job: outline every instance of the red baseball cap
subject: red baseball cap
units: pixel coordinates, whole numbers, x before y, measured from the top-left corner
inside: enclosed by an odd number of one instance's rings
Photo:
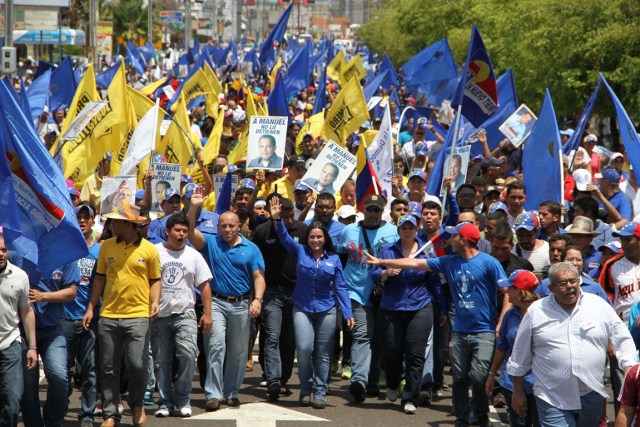
[[[519,289],[531,292],[535,291],[539,283],[538,279],[535,274],[527,270],[520,269],[515,271],[510,275],[508,279],[502,279],[498,281],[498,286],[507,288],[512,286]]]
[[[455,226],[451,226],[444,228],[448,233],[452,235],[458,234],[467,240],[475,244],[477,244],[481,237],[478,228],[474,225],[468,222],[463,222]]]

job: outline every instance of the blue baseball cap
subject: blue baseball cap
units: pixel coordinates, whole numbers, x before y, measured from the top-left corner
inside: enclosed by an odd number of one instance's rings
[[[197,184],[193,183],[189,183],[183,188],[182,195],[183,196],[187,198],[191,198],[193,194],[194,191],[200,187]]]
[[[503,203],[499,201],[495,201],[497,202],[492,203],[489,208],[489,213],[493,213],[499,210],[501,210],[505,212],[505,213],[509,213],[508,212],[507,206]]]
[[[410,202],[408,208],[408,213],[413,216],[420,218],[422,214],[422,204],[421,204],[417,202]]]
[[[90,206],[83,204],[80,205],[74,208],[74,212],[77,216],[83,209],[86,209],[92,219],[95,217],[95,213],[93,209]]]
[[[417,219],[411,213],[410,215],[406,215],[402,216],[398,219],[397,227],[399,228],[405,224],[406,222],[410,223],[415,227],[417,228]]]
[[[143,189],[138,189],[135,194],[135,199],[138,200],[142,200],[144,197],[145,190]]]
[[[238,188],[245,188],[243,187],[250,188],[251,190],[255,190],[255,185],[254,181],[250,178],[245,178],[240,181]]]
[[[295,181],[294,188],[294,192],[297,191],[303,191],[305,192],[310,188],[299,179]]]
[[[178,190],[174,188],[170,187],[166,189],[165,189],[162,194],[161,200],[159,200],[159,204],[166,200],[168,200],[175,196],[181,197],[180,196],[180,194]]]
[[[627,223],[618,231],[611,233],[615,237],[629,237],[634,236],[640,238],[640,223],[633,221]]]
[[[598,249],[598,251],[604,251],[604,249],[608,249],[617,254],[621,253],[622,249],[621,244],[619,241],[615,240],[610,242],[609,242],[604,245],[601,245]]]
[[[612,168],[607,168],[609,169],[605,169],[602,173],[602,179],[606,180],[613,183],[617,183],[621,180],[621,176],[620,172],[616,169]]]
[[[410,180],[415,177],[417,177],[424,181],[425,182],[427,182],[426,176],[424,172],[422,171],[415,171],[410,174],[408,179]]]
[[[525,229],[529,231],[537,230],[540,226],[538,218],[534,213],[524,212],[517,217],[514,227],[516,231],[520,229]]]
[[[427,146],[426,144],[422,142],[418,142],[415,147],[415,154],[418,156],[427,156],[428,152]]]
[[[181,177],[181,183],[185,182],[188,183],[193,183],[193,180],[191,176],[187,174],[183,174]]]

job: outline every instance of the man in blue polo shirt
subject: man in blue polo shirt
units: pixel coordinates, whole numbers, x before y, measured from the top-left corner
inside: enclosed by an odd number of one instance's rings
[[[329,193],[320,193],[316,200],[313,218],[309,219],[304,222],[307,226],[314,222],[320,222],[324,225],[328,232],[334,246],[337,247],[343,230],[346,226],[334,218],[336,207],[335,197]]]
[[[620,189],[619,182],[620,184],[621,174],[617,169],[611,168],[607,168],[602,173],[602,177],[599,190],[592,184],[587,186],[587,191],[593,191],[595,196],[599,201],[600,207],[607,211],[607,223],[611,224],[615,224],[615,228],[619,230],[623,227],[626,222],[631,221],[633,214],[633,208],[630,200]]]
[[[61,322],[64,317],[64,307],[63,303],[73,301],[76,295],[77,287],[81,277],[77,262],[70,263],[55,269],[47,274],[39,273],[34,265],[23,258],[18,258],[16,264],[28,273],[30,286],[29,300],[33,304],[36,316],[36,337],[38,345],[37,351],[44,364],[44,369],[48,384],[46,402],[42,411],[40,410],[39,389],[39,369],[24,369],[24,389],[21,407],[25,427],[55,426],[62,426],[66,410],[68,390],[67,353],[66,341]]]
[[[208,351],[208,375],[205,383],[206,411],[214,411],[219,409],[220,402],[224,397],[228,406],[235,407],[240,406],[238,392],[244,378],[250,329],[249,317],[256,318],[261,312],[265,286],[264,271],[265,267],[263,258],[257,246],[239,234],[239,218],[234,212],[226,212],[220,216],[218,224],[218,235],[203,234],[193,226],[204,200],[202,188],[192,190],[188,215],[190,223],[188,237],[193,247],[202,252],[214,274],[211,284],[212,296],[212,330],[205,335],[205,351]]]

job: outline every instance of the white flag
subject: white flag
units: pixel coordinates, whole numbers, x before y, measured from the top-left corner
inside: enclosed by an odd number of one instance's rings
[[[120,172],[121,175],[130,175],[135,174],[136,166],[147,156],[151,154],[154,149],[158,132],[158,123],[159,105],[157,99],[156,104],[142,117],[131,137],[126,156],[121,165]]]
[[[392,187],[391,183],[393,174],[393,145],[391,129],[391,122],[388,102],[385,107],[383,118],[378,133],[367,150],[371,163],[381,185],[381,189],[386,191],[387,199],[391,198],[391,191]]]

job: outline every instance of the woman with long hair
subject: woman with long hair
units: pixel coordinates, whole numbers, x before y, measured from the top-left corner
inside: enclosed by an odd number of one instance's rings
[[[313,222],[308,228],[307,234],[302,243],[295,241],[289,234],[281,218],[281,203],[279,197],[273,197],[269,204],[271,218],[275,222],[276,232],[280,241],[287,251],[295,255],[297,259],[297,281],[292,297],[294,303],[293,314],[294,329],[298,362],[298,372],[301,388],[299,400],[302,406],[308,406],[312,403],[311,395],[313,391],[313,407],[317,409],[325,409],[327,385],[333,348],[337,311],[335,306],[336,296],[348,326],[351,330],[355,323],[350,300],[344,279],[342,267],[339,257],[335,254],[332,242],[327,230],[321,222]]]

